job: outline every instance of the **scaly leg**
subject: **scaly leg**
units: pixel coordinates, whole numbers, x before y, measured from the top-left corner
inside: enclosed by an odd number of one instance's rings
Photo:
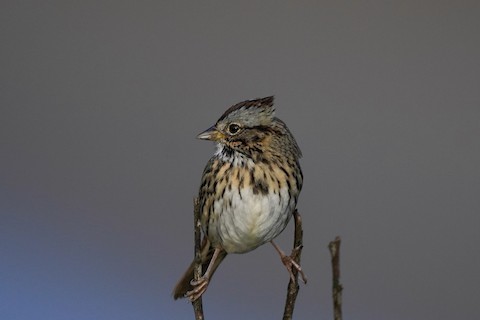
[[[293,249],[291,256],[287,256],[272,240],[271,243],[279,254],[282,262],[285,266],[290,275],[291,280],[295,282],[296,282],[296,279],[293,273],[293,269],[296,269],[301,276],[302,280],[305,284],[307,283],[307,279],[301,267],[292,257],[296,251],[300,250],[300,246]]]
[[[198,299],[206,290],[208,286],[209,282],[211,276],[213,271],[213,267],[217,258],[218,258],[219,254],[223,249],[216,248],[210,261],[207,269],[204,274],[201,278],[197,280],[193,280],[190,282],[194,289],[186,293],[186,297],[192,302]]]

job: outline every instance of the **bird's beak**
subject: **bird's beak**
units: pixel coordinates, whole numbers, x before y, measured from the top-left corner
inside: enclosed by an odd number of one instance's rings
[[[198,139],[216,141],[218,141],[224,138],[224,136],[220,131],[219,132],[215,126],[213,126],[201,133],[197,136]]]

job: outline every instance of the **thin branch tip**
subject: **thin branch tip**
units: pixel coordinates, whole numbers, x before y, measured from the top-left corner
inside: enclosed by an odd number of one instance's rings
[[[340,251],[341,239],[338,235],[333,242],[332,240],[328,246],[331,255],[332,273],[332,292],[334,315],[334,320],[342,320],[342,295],[343,287],[340,281]]]

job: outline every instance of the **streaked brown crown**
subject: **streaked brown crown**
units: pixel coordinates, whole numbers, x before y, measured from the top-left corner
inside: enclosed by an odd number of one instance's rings
[[[275,117],[275,109],[273,104],[274,98],[273,96],[252,100],[247,100],[236,104],[231,107],[219,118],[214,127],[218,134],[215,140],[223,146],[222,152],[230,154],[236,151],[248,156],[255,160],[267,157],[285,157],[297,159],[301,156],[301,152],[294,138],[283,121]]]

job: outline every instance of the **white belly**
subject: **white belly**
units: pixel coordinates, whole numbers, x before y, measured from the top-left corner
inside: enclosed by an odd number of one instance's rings
[[[240,192],[235,188],[229,191],[226,190],[223,199],[214,203],[214,211],[217,213],[218,221],[209,227],[210,236],[214,238],[229,253],[242,253],[250,251],[267,242],[272,240],[281,233],[287,224],[292,214],[295,204],[293,199],[290,199],[287,187],[281,189],[279,194],[269,194],[265,195],[261,193],[254,194],[251,188],[243,188]]]

